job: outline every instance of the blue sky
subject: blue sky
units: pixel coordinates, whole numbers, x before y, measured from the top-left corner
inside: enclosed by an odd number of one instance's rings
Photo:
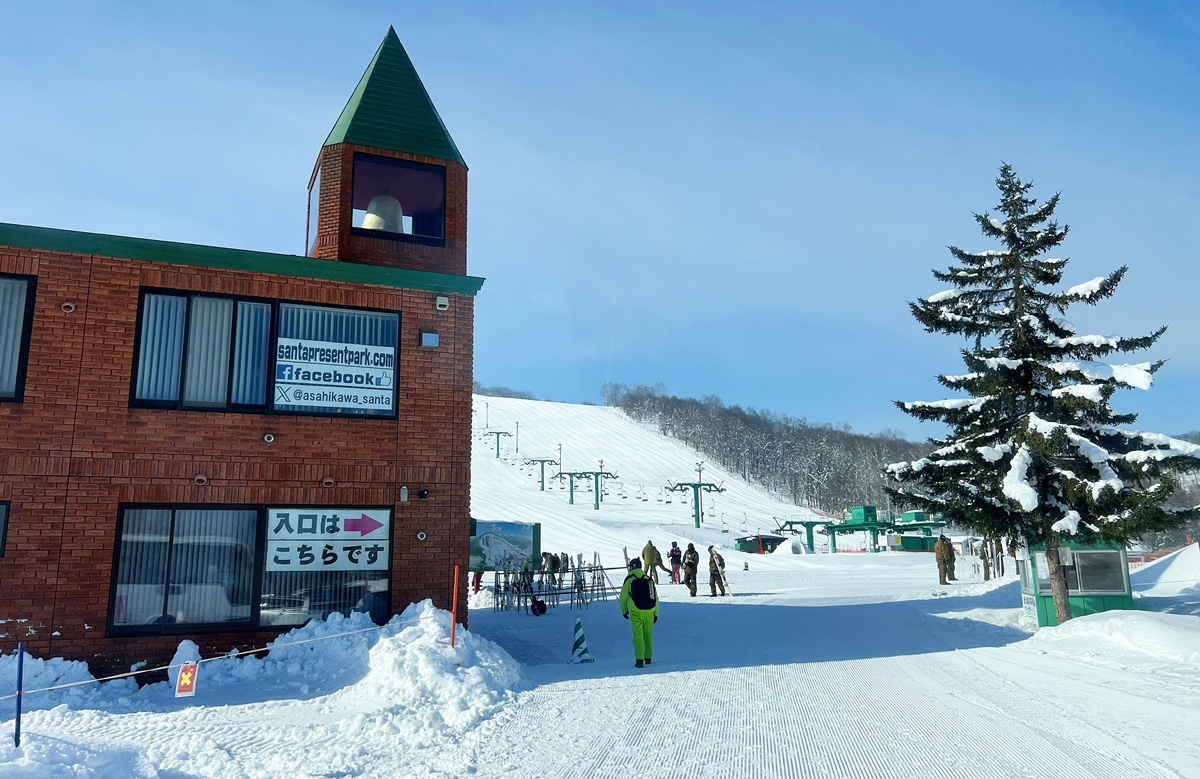
[[[1067,312],[1081,331],[1131,336],[1170,326],[1156,348],[1129,360],[1168,359],[1153,390],[1117,394],[1117,410],[1142,412],[1138,428],[1171,433],[1200,429],[1200,262],[1200,7],[1190,2],[947,2],[709,3],[233,3],[30,3],[7,9],[0,58],[0,142],[9,151],[0,181],[0,221],[289,253],[302,253],[307,183],[318,149],[390,24],[394,25],[470,168],[468,273],[487,278],[476,307],[475,380],[561,401],[597,401],[603,382],[662,384],[674,395],[701,396],[871,432],[891,428],[915,439],[938,432],[895,410],[890,401],[945,398],[934,375],[960,372],[959,341],[920,330],[906,302],[943,289],[929,271],[949,265],[948,245],[991,250],[970,215],[994,207],[996,168],[1008,161],[1041,200],[1060,190],[1059,222],[1068,224],[1066,287],[1130,264],[1118,295],[1094,308]]]

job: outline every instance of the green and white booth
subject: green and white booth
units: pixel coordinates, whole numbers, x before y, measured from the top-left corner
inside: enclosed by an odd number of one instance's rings
[[[1135,608],[1130,584],[1128,559],[1124,547],[1113,547],[1102,544],[1073,544],[1064,538],[1059,549],[1059,560],[1064,569],[1073,617],[1111,610]],[[1045,544],[1021,547],[1018,551],[1017,568],[1020,576],[1023,608],[1032,616],[1036,615],[1038,626],[1053,626],[1058,624],[1050,584],[1045,548]]]

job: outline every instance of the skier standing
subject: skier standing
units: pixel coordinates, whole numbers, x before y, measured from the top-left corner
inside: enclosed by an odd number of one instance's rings
[[[659,605],[655,585],[642,569],[639,558],[633,558],[628,563],[629,572],[623,583],[619,599],[620,607],[624,617],[631,621],[633,643],[635,655],[635,667],[640,668],[651,663],[653,651],[653,626],[658,617]]]
[[[678,547],[677,542],[672,541],[671,548],[668,552],[668,558],[671,564],[671,583],[677,584],[681,582],[680,570],[683,553],[681,549]]]
[[[642,551],[642,560],[646,571],[656,584],[658,583],[657,570],[661,569],[669,573],[668,569],[662,565],[662,560],[661,555],[657,549],[649,539]]]
[[[695,597],[697,588],[697,575],[699,563],[699,554],[695,549],[693,544],[689,543],[687,549],[682,558],[684,571],[684,583],[688,586],[691,597]]]
[[[952,551],[945,534],[939,536],[937,541],[934,545],[934,551],[938,569],[939,581],[940,585],[947,585],[947,571],[952,559]]]
[[[710,597],[717,597],[717,588],[720,588],[720,595],[725,597],[726,593],[724,583],[724,576],[723,572],[725,564],[721,555],[717,553],[713,545],[708,546],[709,558],[710,590]]]

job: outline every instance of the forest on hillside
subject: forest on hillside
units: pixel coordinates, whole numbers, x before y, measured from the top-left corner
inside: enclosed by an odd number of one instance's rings
[[[603,404],[620,408],[631,418],[679,440],[703,454],[708,459],[788,501],[834,514],[855,505],[874,505],[895,510],[884,491],[883,468],[888,463],[921,457],[926,447],[906,440],[897,433],[867,435],[853,432],[850,428],[819,424],[777,413],[726,405],[714,395],[698,400],[667,395],[661,386],[607,384],[601,389]]]

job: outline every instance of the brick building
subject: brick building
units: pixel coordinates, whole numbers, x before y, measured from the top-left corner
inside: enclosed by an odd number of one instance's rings
[[[33,654],[90,661],[94,671],[124,670],[135,662],[165,663],[183,636],[198,642],[204,655],[262,645],[282,631],[334,611],[366,610],[378,621],[425,597],[449,609],[456,563],[465,571],[468,560],[473,301],[484,280],[466,275],[467,168],[394,31],[390,29],[323,146],[311,177],[306,257],[6,224],[0,230],[0,651],[24,641]]]

